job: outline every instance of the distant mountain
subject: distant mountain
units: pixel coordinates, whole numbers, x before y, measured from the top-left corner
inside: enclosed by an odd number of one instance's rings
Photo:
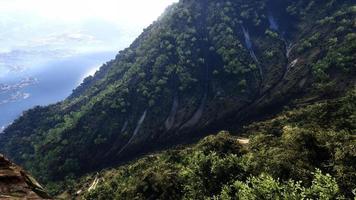
[[[95,76],[86,78],[83,84],[74,90],[71,96],[64,101],[47,107],[37,107],[26,112],[0,135],[0,151],[22,165],[46,183],[78,176],[131,160],[142,154],[180,144],[193,143],[203,136],[223,130],[235,132],[251,122],[257,121],[278,113],[286,106],[302,105],[339,97],[353,89],[356,84],[355,73],[356,53],[356,9],[354,1],[350,0],[258,0],[254,1],[234,0],[183,0],[167,9],[163,16],[146,29],[131,46],[118,54],[116,58],[102,66]]]

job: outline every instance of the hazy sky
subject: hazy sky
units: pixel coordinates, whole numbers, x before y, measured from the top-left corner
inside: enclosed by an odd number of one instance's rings
[[[37,105],[46,105],[63,99],[88,75],[93,74],[101,64],[113,58],[118,51],[126,47],[149,25],[163,13],[165,8],[178,0],[0,0],[0,126],[0,131],[14,119],[20,115],[22,111]]]
[[[28,58],[59,56],[69,56],[76,53],[85,53],[97,51],[117,51],[129,45],[142,31],[146,27],[159,17],[165,8],[178,0],[0,0],[0,73],[6,67],[14,69],[21,68],[20,63],[25,63]]]

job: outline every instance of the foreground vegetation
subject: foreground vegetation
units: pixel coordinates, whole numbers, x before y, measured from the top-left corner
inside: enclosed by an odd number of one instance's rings
[[[117,199],[247,199],[350,199],[355,195],[356,179],[356,90],[354,89],[344,97],[315,103],[311,105],[297,107],[284,112],[269,120],[252,124],[244,128],[243,134],[250,135],[248,144],[241,144],[241,140],[227,132],[223,131],[215,136],[208,136],[192,147],[184,147],[148,156],[117,169],[107,170],[95,175],[82,178],[80,183],[73,183],[69,188],[73,195],[79,190],[86,192],[81,193],[83,199],[101,199],[106,200]],[[97,185],[93,186],[93,182],[97,182]]]

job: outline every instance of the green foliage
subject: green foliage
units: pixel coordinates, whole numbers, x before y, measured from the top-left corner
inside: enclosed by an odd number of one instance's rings
[[[289,111],[275,119],[247,127],[247,132],[255,132],[255,135],[251,138],[250,153],[246,154],[246,162],[249,167],[250,172],[257,175],[262,172],[266,172],[273,176],[285,180],[291,178],[305,182],[311,181],[312,173],[313,168],[319,168],[333,175],[336,179],[341,189],[350,195],[356,181],[355,170],[356,152],[352,150],[356,146],[356,141],[353,135],[356,130],[355,121],[356,103],[355,99],[356,95],[355,90],[351,90],[346,96],[337,100],[324,102],[301,108]]]
[[[316,62],[313,66],[313,72],[319,82],[326,82],[330,79],[329,75],[329,71],[333,69],[339,69],[347,73],[355,73],[356,69],[356,64],[355,66],[356,61],[355,57],[352,52],[356,52],[356,37],[353,33],[349,33],[351,34],[346,35],[345,39],[342,43],[338,42],[337,38],[333,41],[329,41],[330,45],[328,50],[325,56],[321,59]]]
[[[236,137],[224,131],[214,136],[208,136],[193,146],[148,156],[137,161],[117,169],[105,171],[100,175],[102,181],[96,189],[85,194],[84,199],[217,199],[225,200],[242,199],[283,199],[287,200],[292,199],[298,200],[305,199],[343,199],[352,198],[356,181],[356,169],[355,138],[352,134],[356,128],[354,123],[356,108],[355,93],[351,92],[342,98],[287,111],[270,120],[256,123],[245,128],[246,134],[251,135],[248,145],[241,145]],[[280,129],[273,133],[273,129]],[[329,123],[328,119],[332,119]]]
[[[223,131],[214,136],[210,136],[206,137],[203,139],[197,144],[197,148],[203,152],[205,154],[207,154],[213,152],[223,154],[235,154],[239,156],[243,154],[243,150],[241,145],[237,143],[236,142],[235,138],[230,137],[230,133]]]
[[[108,180],[99,185],[95,190],[85,194],[85,199],[180,199],[184,198],[189,199],[203,199],[202,192],[208,197],[220,193],[221,186],[243,176],[243,169],[240,163],[238,155],[242,155],[242,146],[237,143],[227,132],[223,132],[215,136],[211,136],[206,138],[197,144],[195,148],[179,151],[173,151],[162,154],[151,156],[140,160],[126,167],[103,174],[102,180]]]
[[[201,152],[197,151],[185,161],[186,165],[182,170],[181,173],[185,181],[184,190],[185,198],[190,199],[201,199],[203,194],[208,197],[218,193],[221,189],[221,186],[237,178],[242,178],[243,174],[243,169],[239,162],[239,158],[234,154],[229,154],[225,156],[218,156],[216,152],[212,152],[207,155]]]
[[[122,51],[111,61],[103,65],[94,77],[87,78],[65,101],[46,107],[37,107],[25,113],[0,135],[0,151],[31,172],[55,192],[63,188],[58,181],[72,180],[99,169],[115,166],[126,159],[132,159],[148,150],[160,148],[174,137],[190,142],[197,137],[180,133],[180,125],[191,117],[202,95],[207,94],[205,109],[199,124],[185,131],[193,134],[209,125],[220,123],[235,113],[239,115],[241,109],[252,106],[262,108],[268,104],[291,101],[288,95],[293,92],[309,95],[309,83],[326,84],[325,90],[341,92],[348,89],[347,84],[354,83],[355,63],[355,29],[354,25],[355,7],[351,1],[329,0],[285,0],[271,1],[263,0],[250,1],[236,0],[181,1],[167,9],[163,16],[144,31],[130,47]],[[338,102],[322,103],[286,112],[284,118],[258,124],[257,130],[246,131],[251,140],[248,148],[237,143],[235,138],[224,133],[206,138],[192,149],[166,153],[154,158],[148,158],[121,168],[106,177],[104,183],[87,195],[89,199],[150,199],[208,198],[221,193],[222,188],[230,186],[233,182],[246,183],[246,177],[254,176],[257,180],[262,173],[272,177],[276,181],[301,180],[303,186],[312,183],[314,169],[318,168],[330,174],[336,179],[341,191],[349,196],[355,185],[355,161],[354,141],[351,133],[355,132],[354,94]],[[179,100],[175,128],[169,131],[162,129],[169,115],[174,97]],[[241,27],[248,29],[257,59],[252,58]],[[270,12],[277,18],[280,29],[278,33],[270,30],[267,16]],[[249,109],[240,121],[227,120],[229,127],[237,127],[256,109]],[[145,110],[147,115],[137,135],[133,137],[138,121]],[[298,59],[298,66],[287,67],[290,58]],[[295,45],[288,58],[286,48],[289,41]],[[298,87],[298,81],[307,78],[306,85]],[[309,75],[311,70],[316,82]],[[120,152],[125,146],[128,151]],[[325,98],[317,93],[318,98]]]
[[[236,181],[231,185],[227,186],[224,186],[224,188],[219,196],[215,197],[215,199],[228,200],[236,199],[263,200],[273,200],[277,199],[290,200],[297,200],[318,199],[322,200],[335,199],[344,199],[339,193],[338,185],[335,180],[328,174],[324,174],[318,169],[314,174],[314,178],[311,186],[307,188],[301,185],[301,182],[297,182],[290,180],[286,182],[281,182],[266,174],[262,174],[257,177],[253,177],[249,178],[246,182]]]
[[[336,180],[329,175],[330,174],[325,175],[321,174],[321,170],[318,170],[314,175],[315,177],[310,188],[306,193],[312,198],[325,199],[335,199],[342,198],[337,194],[339,193],[339,189]]]
[[[277,39],[279,37],[278,33],[274,32],[270,30],[266,30],[265,34],[272,38]]]

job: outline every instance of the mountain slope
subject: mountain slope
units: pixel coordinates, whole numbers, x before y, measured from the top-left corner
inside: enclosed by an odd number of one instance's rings
[[[238,1],[218,0],[183,0],[168,9],[162,17],[144,31],[140,37],[128,48],[118,54],[115,59],[107,63],[93,77],[89,77],[65,101],[46,107],[38,107],[26,112],[0,135],[0,151],[21,164],[35,175],[47,182],[80,175],[129,160],[143,153],[181,143],[192,142],[204,135],[223,129],[232,131],[237,130],[245,123],[259,119],[279,111],[285,105],[292,103],[306,103],[340,95],[355,85],[356,22],[355,22],[356,8],[353,1],[321,0],[310,1],[302,0],[294,1],[276,0]]]
[[[248,140],[233,136],[223,131],[216,135],[207,137],[193,145],[177,148],[147,156],[115,169],[104,170],[94,175],[85,176],[73,185],[67,185],[69,192],[85,199],[175,199],[213,199],[242,199],[334,199],[346,197],[350,198],[356,195],[356,153],[355,149],[356,139],[355,133],[356,129],[356,88],[344,97],[314,103],[308,106],[302,105],[284,111],[268,120],[254,123],[244,128],[239,135],[249,136]]]

